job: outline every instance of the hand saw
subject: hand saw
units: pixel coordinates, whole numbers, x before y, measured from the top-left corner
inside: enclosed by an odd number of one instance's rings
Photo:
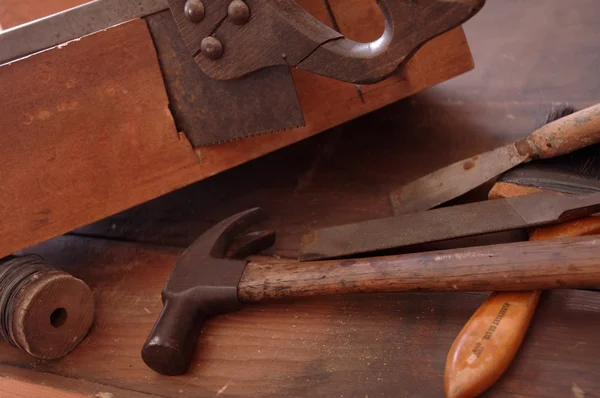
[[[196,147],[302,126],[304,120],[292,77],[290,67],[301,69],[351,83],[374,83],[386,78],[406,62],[427,41],[465,22],[483,6],[485,0],[380,0],[379,4],[385,20],[385,29],[380,38],[370,43],[356,43],[317,20],[292,0],[96,0],[78,7],[0,33],[0,65],[136,18],[143,18],[147,23],[154,41],[176,125]]]

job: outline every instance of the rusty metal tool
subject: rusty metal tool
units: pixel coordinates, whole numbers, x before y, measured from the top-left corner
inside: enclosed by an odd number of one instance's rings
[[[81,6],[0,33],[0,64],[11,61],[110,27],[134,18],[144,18],[148,24],[157,52],[176,125],[187,137],[195,148],[269,132],[290,129],[304,125],[304,119],[291,74],[291,66],[340,80],[357,83],[375,83],[387,77],[408,60],[427,41],[461,24],[473,16],[484,5],[484,0],[381,0],[379,4],[385,20],[385,29],[380,38],[370,43],[358,43],[350,40],[313,17],[293,0],[171,0],[96,0]]]
[[[459,196],[496,177],[502,173],[522,163],[528,162],[534,159],[547,159],[568,153],[588,146],[600,141],[600,103],[545,125],[544,125],[522,140],[470,158],[462,160],[438,170],[404,186],[390,195],[395,214],[401,214],[414,212],[435,207]]]
[[[436,209],[429,211],[326,228],[310,232],[303,237],[299,258],[302,261],[344,257],[385,250],[411,246],[421,244],[490,233],[551,224],[568,220],[595,213],[600,209],[600,193],[567,197],[550,193],[540,193],[535,195],[486,201]]]
[[[527,242],[403,255],[344,260],[319,261],[303,263],[281,260],[274,261],[224,258],[230,243],[239,232],[261,216],[260,209],[251,209],[226,219],[203,234],[184,252],[171,273],[162,291],[163,310],[142,349],[142,358],[149,367],[162,374],[175,375],[184,373],[190,364],[202,323],[210,316],[240,309],[243,303],[254,303],[272,299],[355,293],[383,293],[415,291],[515,291],[532,289],[579,288],[600,285],[600,239],[587,237],[540,242]],[[263,248],[273,242],[274,234],[259,234],[256,239],[247,240],[232,254]]]

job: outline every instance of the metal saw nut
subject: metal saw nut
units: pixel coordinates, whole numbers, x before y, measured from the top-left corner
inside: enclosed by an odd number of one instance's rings
[[[201,0],[187,0],[184,7],[184,11],[186,18],[192,22],[197,23],[201,22],[204,18],[205,14],[205,7]]]
[[[241,25],[247,23],[250,17],[250,10],[247,4],[242,0],[233,0],[228,7],[228,15],[231,20],[234,24]]]
[[[221,42],[214,37],[210,36],[203,39],[201,43],[201,52],[208,58],[212,60],[216,60],[222,57],[223,53],[223,46]]]

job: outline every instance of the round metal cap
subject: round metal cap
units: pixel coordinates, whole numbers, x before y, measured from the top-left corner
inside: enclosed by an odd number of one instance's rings
[[[221,42],[214,37],[210,36],[203,39],[201,43],[201,52],[208,58],[214,60],[221,58],[223,54],[223,46]]]
[[[248,22],[250,15],[250,10],[248,6],[244,1],[240,0],[233,0],[228,7],[228,15],[232,22],[238,25],[242,25]]]
[[[188,20],[195,23],[198,23],[204,19],[205,13],[205,7],[201,0],[187,0],[184,7],[184,12]]]

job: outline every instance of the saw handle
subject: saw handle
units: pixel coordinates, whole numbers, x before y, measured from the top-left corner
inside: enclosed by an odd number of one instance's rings
[[[347,82],[366,84],[378,82],[386,78],[411,57],[424,43],[464,22],[474,15],[484,5],[484,0],[451,1],[427,0],[422,1],[390,0],[380,0],[378,3],[384,18],[385,31],[377,40],[367,43],[359,43],[344,37],[324,43],[296,67]],[[325,25],[319,22],[319,29],[330,29]]]
[[[217,0],[205,1],[201,18],[193,20],[185,14],[185,7],[192,0],[169,0],[170,7],[186,45],[203,72],[213,78],[223,80],[235,79],[263,68],[280,65],[294,67],[343,81],[355,83],[375,83],[386,78],[411,57],[426,42],[462,24],[474,15],[483,7],[485,0],[379,0],[378,4],[383,14],[385,28],[383,34],[376,41],[361,43],[350,40],[312,16],[293,0],[252,0],[236,1],[237,5],[245,10],[247,16],[243,20],[237,19],[227,8],[234,3],[230,0]]]
[[[559,119],[543,126],[535,131],[516,146],[521,151],[532,151],[532,158],[546,159],[566,154],[600,142],[600,103],[592,106]]]

